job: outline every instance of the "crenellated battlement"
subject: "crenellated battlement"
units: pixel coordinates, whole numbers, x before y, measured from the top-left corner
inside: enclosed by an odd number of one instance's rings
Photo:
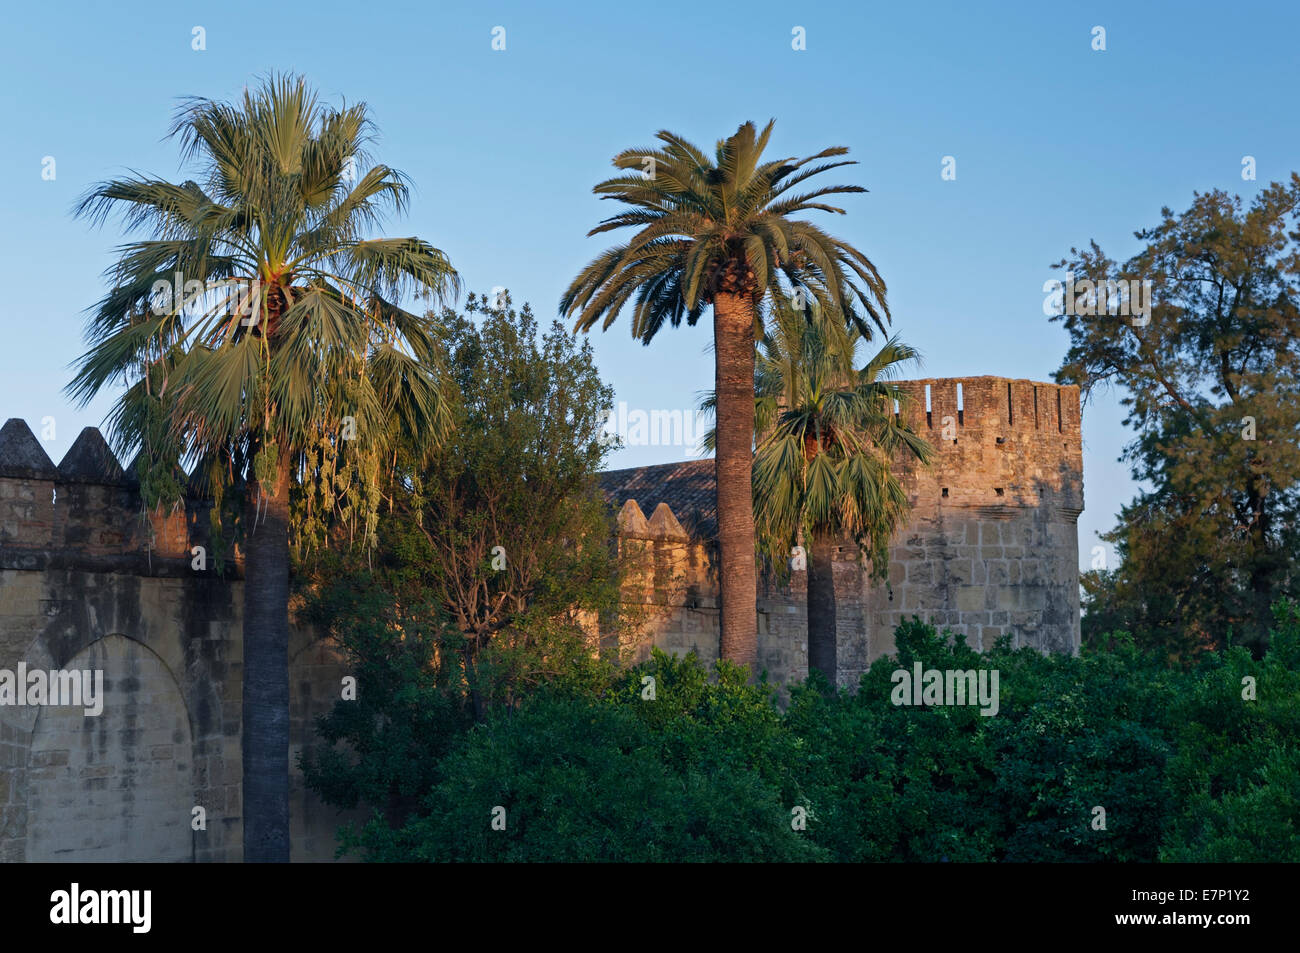
[[[1077,386],[987,376],[970,378],[924,379],[899,383],[912,400],[898,414],[931,443],[937,453],[931,467],[923,471],[904,458],[899,465],[914,506],[1021,507],[1051,508],[1073,519],[1083,508],[1080,395]]]
[[[938,378],[903,381],[898,385],[913,398],[910,420],[915,427],[938,427],[944,416],[953,416],[958,427],[994,431],[1004,435],[1015,433],[1077,435],[1081,432],[1079,389],[1075,386],[989,376],[966,378]]]
[[[891,541],[887,582],[873,583],[859,562],[856,548],[845,540],[835,560],[841,684],[852,685],[873,659],[893,650],[893,629],[913,614],[964,635],[982,649],[1002,634],[1045,651],[1077,651],[1079,643],[1077,518],[1083,507],[1080,398],[1078,387],[986,376],[899,382],[909,399],[895,411],[934,447],[934,461],[926,468],[901,455],[894,464],[913,508]],[[655,643],[672,651],[695,650],[707,659],[717,656],[717,566],[710,544],[717,530],[712,459],[607,472],[601,486],[617,508],[621,551],[637,558],[624,599],[655,607]],[[787,585],[768,581],[759,597],[759,660],[780,681],[800,678],[806,671],[805,574],[796,571]]]
[[[97,428],[85,427],[56,468],[24,420],[12,417],[0,430],[0,569],[74,569],[95,572],[120,572],[153,576],[172,576],[190,573],[192,546],[208,546],[208,502],[195,495],[173,512],[145,511],[134,465],[123,469]],[[232,560],[227,573],[237,575],[238,565]]]

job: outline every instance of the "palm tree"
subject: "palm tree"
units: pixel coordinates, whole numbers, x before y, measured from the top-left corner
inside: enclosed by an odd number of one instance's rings
[[[721,656],[755,669],[757,650],[757,586],[752,498],[754,353],[762,302],[796,299],[804,306],[834,307],[866,337],[889,321],[885,285],[873,264],[858,250],[794,215],[807,211],[844,212],[821,200],[829,195],[867,191],[859,186],[825,186],[801,192],[790,191],[815,175],[853,162],[822,160],[848,153],[845,147],[831,147],[806,158],[762,160],[773,125],[770,121],[759,133],[751,122],[717,144],[713,159],[675,133],[659,131],[660,147],[626,150],[612,160],[615,167],[630,171],[596,185],[593,192],[631,207],[598,223],[589,236],[627,227],[639,229],[627,243],[609,249],[584,268],[561,297],[561,313],[576,317],[576,329],[587,331],[601,318],[606,330],[634,295],[632,334],[647,344],[665,323],[695,325],[706,307],[712,306],[718,434],[715,457],[721,592]]]
[[[892,337],[858,370],[853,369],[860,336],[838,320],[819,315],[811,321],[791,309],[777,309],[761,343],[755,377],[755,421],[758,443],[754,466],[755,517],[759,541],[770,560],[784,560],[801,535],[808,548],[807,609],[809,666],[837,683],[836,603],[832,569],[837,542],[852,538],[870,559],[875,578],[887,572],[888,541],[908,510],[908,502],[897,475],[895,461],[909,456],[924,464],[930,460],[933,449],[894,412],[910,399],[893,381],[903,364],[918,358],[917,352]]]
[[[83,405],[110,382],[127,386],[108,416],[108,431],[121,451],[142,445],[142,477],[174,469],[176,460],[193,461],[219,494],[225,484],[244,494],[243,828],[245,861],[288,861],[288,632],[290,493],[327,478],[319,460],[344,456],[373,483],[377,463],[397,441],[418,441],[443,433],[449,419],[437,377],[433,322],[398,305],[408,293],[440,297],[459,288],[445,254],[418,238],[368,238],[365,233],[408,202],[405,178],[387,165],[370,165],[366,147],[374,135],[365,104],[327,108],[298,76],[272,76],[236,104],[189,98],[178,111],[171,131],[201,181],[174,182],[138,175],[98,184],[80,202],[75,212],[98,223],[120,209],[126,228],[146,235],[122,247],[119,261],[106,273],[111,289],[92,311],[87,333],[89,346],[67,391]]]

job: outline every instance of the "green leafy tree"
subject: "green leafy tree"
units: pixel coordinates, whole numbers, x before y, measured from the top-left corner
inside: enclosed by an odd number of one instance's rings
[[[413,492],[395,486],[397,510],[409,516],[424,584],[464,638],[460,653],[467,687],[481,718],[490,699],[516,683],[517,670],[505,658],[511,649],[527,656],[563,628],[573,635],[602,621],[610,627],[617,612],[617,566],[609,542],[614,528],[597,480],[610,447],[601,439],[612,402],[613,392],[600,378],[589,341],[580,343],[557,320],[543,335],[529,306],[515,311],[506,292],[494,303],[471,295],[462,316],[448,309],[441,315],[441,348],[447,355],[447,380],[460,395],[452,404],[453,434],[418,467],[404,473]],[[490,657],[483,654],[490,642],[496,643]]]
[[[1057,264],[1077,280],[1151,281],[1154,304],[1149,314],[1124,317],[1100,312],[1105,297],[1082,287],[1072,312],[1058,315],[1072,342],[1056,380],[1081,385],[1086,394],[1099,386],[1118,385],[1136,435],[1124,451],[1134,476],[1147,487],[1121,512],[1118,525],[1106,538],[1115,544],[1122,565],[1089,581],[1089,614],[1109,628],[1117,623],[1178,653],[1237,640],[1259,651],[1270,627],[1270,603],[1294,590],[1300,532],[1300,304],[1300,175],[1293,174],[1289,183],[1272,183],[1248,206],[1221,191],[1198,194],[1184,213],[1163,209],[1160,224],[1135,234],[1144,247],[1120,266],[1094,243]]]
[[[713,312],[717,417],[716,475],[721,594],[721,654],[753,670],[757,653],[757,576],[752,495],[754,349],[761,329],[761,302],[797,299],[802,307],[834,307],[866,337],[889,320],[884,281],[865,254],[795,215],[809,211],[844,212],[824,201],[827,196],[865,191],[862,187],[834,185],[792,192],[813,176],[851,163],[822,161],[848,152],[836,146],[802,159],[763,159],[773,125],[770,121],[760,132],[749,122],[718,143],[713,159],[675,133],[660,131],[658,147],[625,150],[612,163],[626,173],[596,185],[595,193],[630,207],[602,221],[589,236],[630,227],[639,230],[625,243],[609,249],[584,268],[561,297],[560,309],[586,331],[602,319],[606,329],[634,297],[632,334],[647,344],[664,325],[695,324],[710,305]]]
[[[488,721],[498,709],[512,710],[544,686],[601,686],[609,676],[609,660],[596,656],[596,630],[616,631],[621,621],[613,516],[596,482],[608,448],[601,438],[613,394],[599,377],[591,347],[555,321],[543,332],[527,305],[516,311],[505,294],[495,303],[471,294],[461,314],[446,308],[438,322],[454,431],[418,462],[398,450],[398,462],[381,487],[384,500],[373,553],[337,546],[304,552],[307,605],[302,614],[338,640],[358,680],[356,700],[340,701],[318,727],[325,744],[303,760],[308,783],[329,802],[349,809],[365,804],[378,814],[364,841],[402,826],[442,776],[439,761],[471,725]]]
[[[243,731],[244,857],[246,861],[288,861],[288,621],[291,488],[325,479],[332,499],[365,508],[367,536],[373,538],[378,473],[396,439],[419,445],[446,432],[450,420],[437,377],[434,323],[399,304],[409,294],[441,295],[456,288],[456,276],[443,253],[418,238],[376,238],[366,233],[406,206],[407,186],[400,172],[368,160],[373,131],[365,104],[325,107],[301,78],[280,75],[247,92],[238,104],[191,98],[178,111],[171,131],[198,177],[179,183],[138,175],[96,185],[76,209],[97,222],[120,210],[127,228],[147,236],[124,246],[88,326],[89,348],[68,391],[84,403],[110,384],[127,386],[109,416],[110,434],[121,449],[142,445],[143,482],[160,505],[180,492],[172,473],[178,459],[197,462],[196,472],[217,492],[232,486],[244,498]],[[349,461],[335,471],[322,463],[342,457]]]

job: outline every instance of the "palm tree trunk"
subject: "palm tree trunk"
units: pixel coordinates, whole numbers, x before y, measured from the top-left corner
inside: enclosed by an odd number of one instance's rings
[[[834,539],[829,535],[815,534],[812,539],[807,582],[807,610],[809,669],[821,672],[835,686],[837,677],[837,660],[836,601],[833,578]]]
[[[257,517],[259,493],[255,484],[249,491],[246,511],[242,715],[243,739],[243,829],[245,862],[289,862],[289,802],[288,795],[289,749],[288,605],[289,593],[289,460],[280,458],[273,497],[261,496],[261,516]]]
[[[757,594],[752,485],[755,344],[753,334],[755,315],[753,300],[749,296],[719,292],[713,301],[716,387],[716,449],[715,460],[718,530],[720,557],[721,623],[720,656],[747,667],[756,675],[757,651]]]

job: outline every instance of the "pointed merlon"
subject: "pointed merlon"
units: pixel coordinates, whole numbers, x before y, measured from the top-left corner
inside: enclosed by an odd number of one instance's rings
[[[98,429],[93,427],[85,427],[58,466],[58,474],[64,482],[121,485],[124,481],[124,472]]]
[[[186,492],[191,498],[199,500],[207,500],[212,498],[209,485],[209,473],[201,460],[193,468],[187,476],[185,484]]]
[[[624,504],[618,515],[617,524],[620,535],[630,538],[647,538],[650,534],[649,525],[642,511],[634,499],[628,499]]]
[[[186,494],[197,499],[203,499],[205,492],[208,488],[208,476],[203,467],[203,463],[196,463],[191,471],[185,474],[185,488]]]
[[[205,482],[199,475],[199,467],[196,466],[192,473],[187,474],[180,465],[176,464],[172,467],[169,475],[178,482],[184,495],[194,497],[209,498],[202,493]],[[145,459],[143,447],[134,456],[129,466],[125,468],[124,481],[126,485],[133,487],[140,487],[140,465]]]
[[[666,502],[660,502],[654,511],[648,525],[651,536],[657,539],[661,539],[684,542],[689,541],[689,536],[679,522]]]
[[[128,486],[139,487],[140,483],[139,472],[139,465],[143,455],[143,449],[140,449],[135,455],[129,465],[125,468],[124,475],[124,481]]]
[[[0,476],[18,478],[54,481],[58,479],[58,471],[25,422],[19,418],[10,418],[0,430]]]

